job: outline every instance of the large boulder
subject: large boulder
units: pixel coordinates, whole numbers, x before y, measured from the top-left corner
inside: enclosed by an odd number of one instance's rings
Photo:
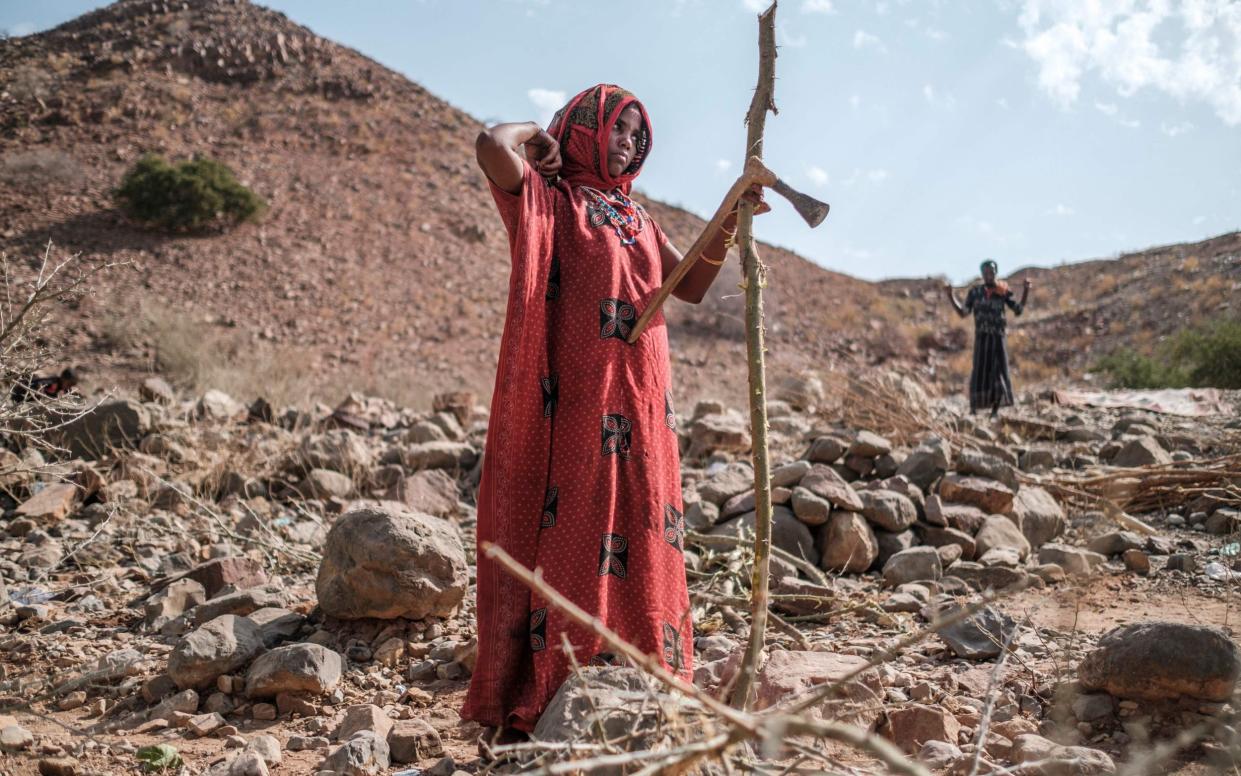
[[[1226,633],[1213,627],[1166,622],[1146,622],[1117,627],[1103,636],[1096,647],[1078,667],[1078,677],[1085,689],[1105,691],[1117,697],[1155,701],[1185,697],[1212,702],[1226,702],[1232,695],[1241,670],[1241,653]]]
[[[916,506],[908,497],[889,490],[862,490],[858,495],[863,505],[862,514],[873,524],[879,528],[894,533],[906,530],[916,522],[918,514]]]
[[[773,545],[812,564],[818,564],[820,559],[813,537],[808,527],[797,518],[789,508],[782,506],[773,506],[771,536]],[[738,538],[754,535],[756,524],[756,512],[750,512],[737,518],[719,524],[707,532],[712,535],[723,535]]]
[[[319,770],[342,776],[370,776],[386,772],[391,764],[389,747],[386,738],[381,737],[370,731],[364,731],[356,734],[331,752],[319,766]]]
[[[251,665],[246,675],[246,695],[252,699],[273,697],[286,692],[320,695],[332,690],[340,680],[342,672],[342,658],[337,652],[317,644],[299,643],[279,647],[264,654]]]
[[[1031,732],[1014,736],[1007,758],[1023,767],[1016,772],[1033,776],[1107,776],[1116,772],[1115,763],[1106,752],[1083,746],[1067,746],[1058,744]]]
[[[867,665],[867,659],[858,656],[819,651],[773,650],[758,675],[756,685],[755,709],[763,709],[796,701],[813,692],[822,685],[839,682]],[[841,687],[837,693],[811,708],[808,712],[821,719],[844,722],[868,729],[878,720],[882,704],[882,683],[875,669],[863,671]]]
[[[838,510],[828,518],[827,525],[820,529],[818,545],[821,566],[824,570],[835,572],[862,573],[869,569],[878,557],[879,549],[875,533],[868,522],[860,514]]]
[[[68,421],[54,436],[60,444],[67,448],[72,457],[91,459],[103,457],[114,448],[134,447],[151,429],[151,417],[145,406],[135,401],[123,399],[103,403]]]
[[[1016,492],[1010,511],[1005,513],[1015,521],[1031,545],[1037,547],[1053,539],[1065,530],[1066,518],[1063,508],[1044,488],[1027,485]]]
[[[181,689],[196,689],[211,686],[219,676],[233,672],[245,666],[265,649],[260,627],[244,616],[222,615],[205,623],[184,637],[177,643],[169,657],[168,674]]]
[[[955,464],[958,473],[970,475],[975,475],[1001,482],[1007,486],[1016,493],[1021,488],[1014,467],[994,455],[988,454],[973,448],[965,448],[957,457]]]
[[[850,444],[846,454],[850,456],[856,456],[868,458],[875,458],[890,453],[892,449],[891,443],[886,439],[872,432],[863,430],[858,433]]]
[[[833,507],[855,512],[862,512],[863,504],[859,496],[837,472],[829,466],[821,464],[815,464],[800,482],[800,486],[831,503]]]
[[[1000,482],[980,477],[955,474],[947,474],[940,482],[939,493],[945,501],[974,505],[988,514],[1004,514],[1010,511],[1014,496],[1013,490]]]
[[[428,616],[446,617],[454,612],[463,599],[468,582],[468,571],[462,539],[456,526],[442,519],[407,511],[394,505],[363,505],[341,516],[328,533],[316,584],[320,607],[327,615],[343,619],[380,618],[421,619]]]

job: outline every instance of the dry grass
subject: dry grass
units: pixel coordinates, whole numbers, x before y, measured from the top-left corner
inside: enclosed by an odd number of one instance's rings
[[[12,186],[30,189],[40,189],[50,186],[65,186],[79,179],[78,165],[68,154],[50,149],[35,149],[28,151],[16,151],[0,157],[0,182]]]

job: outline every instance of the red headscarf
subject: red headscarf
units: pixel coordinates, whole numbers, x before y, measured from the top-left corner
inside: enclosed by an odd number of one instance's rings
[[[631,93],[613,84],[598,84],[578,94],[554,116],[548,131],[561,145],[562,163],[560,177],[575,186],[583,185],[605,191],[618,188],[627,195],[652,147],[651,123],[642,103]],[[607,151],[611,131],[622,111],[631,106],[637,107],[642,119],[642,127],[634,157],[625,171],[620,176],[612,176],[607,167]]]

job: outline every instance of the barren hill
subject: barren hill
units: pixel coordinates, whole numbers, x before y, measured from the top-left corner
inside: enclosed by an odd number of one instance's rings
[[[44,33],[0,42],[0,248],[11,257],[39,255],[47,242],[92,259],[129,260],[67,319],[73,361],[100,365],[107,380],[160,366],[186,381],[210,381],[242,392],[293,395],[303,391],[369,390],[418,405],[435,390],[465,385],[487,396],[504,315],[508,243],[473,158],[472,141],[482,124],[397,73],[246,0],[121,1]],[[958,378],[968,341],[963,324],[949,320],[934,281],[866,282],[828,271],[786,250],[761,246],[772,273],[768,312],[773,377],[810,368],[897,362],[930,379]],[[1202,294],[1231,305],[1240,276],[1237,234],[1192,246],[1178,246],[1087,265],[1032,271],[1039,284],[1030,316],[1015,332],[1019,366],[1035,378],[1087,366],[1092,343],[1138,342],[1207,310]],[[109,193],[132,162],[149,150],[177,159],[205,153],[225,161],[272,205],[263,223],[209,236],[163,236],[130,226],[113,207]],[[744,376],[740,301],[732,292],[733,265],[703,306],[672,305],[670,333],[686,400],[710,393],[739,402]],[[703,222],[692,214],[648,199],[651,211],[678,245],[688,246]]]

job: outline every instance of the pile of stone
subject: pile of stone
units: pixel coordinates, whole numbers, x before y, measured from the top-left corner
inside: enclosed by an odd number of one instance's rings
[[[977,586],[1000,588],[1027,581],[1027,567],[1041,579],[1056,580],[1065,576],[1051,566],[1064,560],[1076,572],[1093,558],[1071,547],[1049,543],[1063,532],[1066,521],[1063,509],[1044,489],[1019,483],[1016,456],[998,445],[960,450],[955,456],[947,441],[929,436],[913,450],[898,450],[884,437],[864,431],[816,436],[799,459],[778,465],[772,471],[773,543],[785,552],[833,573],[880,572],[889,587],[951,575]],[[709,534],[740,537],[753,532],[756,511],[752,468],[745,462],[719,460],[689,479],[684,495],[686,527]],[[797,573],[777,561],[778,574]]]

